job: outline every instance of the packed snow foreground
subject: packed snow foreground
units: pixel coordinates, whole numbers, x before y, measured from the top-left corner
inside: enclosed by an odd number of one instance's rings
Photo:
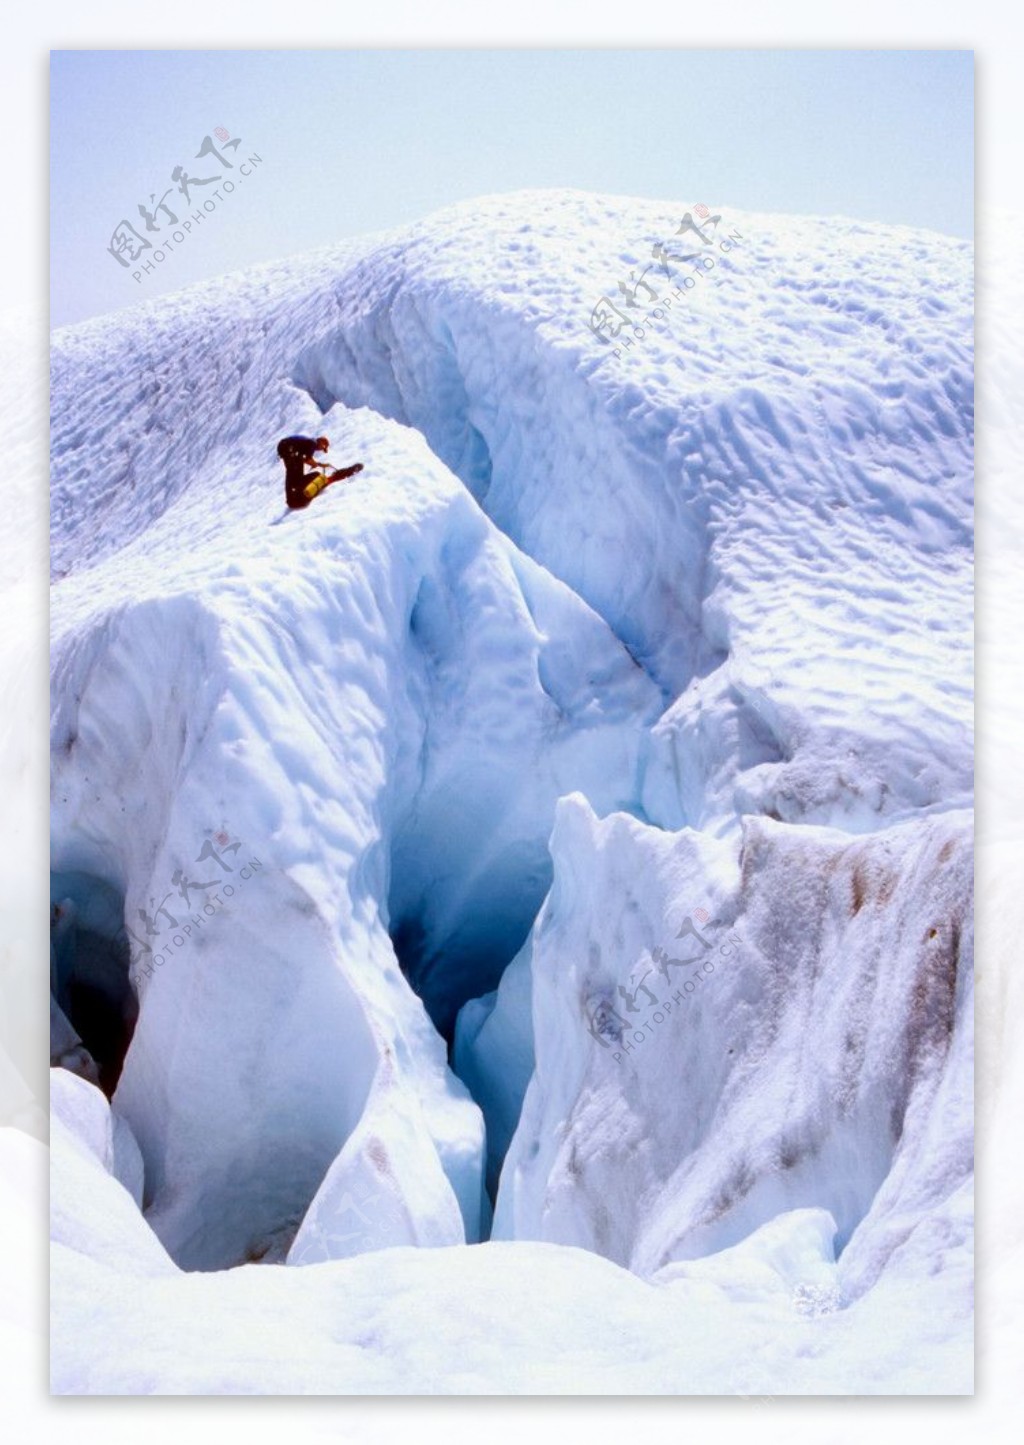
[[[964,1393],[972,1389],[971,248],[964,242],[904,229],[554,192],[467,203],[408,230],[258,269],[57,333],[53,349],[53,1387],[60,1392]],[[274,443],[290,431],[331,437],[331,460],[366,470],[288,516]]]

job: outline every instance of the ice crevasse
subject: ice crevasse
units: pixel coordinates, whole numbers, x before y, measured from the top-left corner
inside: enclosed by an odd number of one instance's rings
[[[474,201],[411,228],[253,270],[55,334],[53,353],[53,808],[55,941],[50,971],[63,1061],[96,1055],[96,1080],[73,1079],[56,1142],[88,1204],[60,1203],[69,1318],[96,1298],[118,1333],[117,1255],[95,1244],[94,1202],[125,1188],[132,1263],[173,1292],[223,1280],[219,1305],[264,1288],[298,1318],[370,1253],[418,1245],[402,1292],[476,1289],[480,1271],[551,1258],[562,1308],[603,1279],[630,1321],[634,1287],[682,1320],[701,1298],[759,1338],[773,1309],[836,1340],[833,1365],[803,1379],[795,1333],[775,1364],[792,1388],[933,1388],[931,1367],[968,1389],[971,1139],[971,248],[903,228],[732,213],[667,251],[714,259],[688,288],[684,260],[649,266],[652,242],[673,235],[685,207],[557,192]],[[363,474],[288,517],[273,442],[290,430],[330,436],[334,461],[363,460]],[[931,1363],[873,1357],[868,1324],[895,1301],[948,1327]],[[66,1390],[105,1370],[67,1328],[57,1353]],[[527,1388],[524,1333],[521,1367],[481,1358],[472,1388]],[[334,1388],[392,1388],[383,1350],[374,1375],[331,1364]],[[669,1355],[650,1365],[648,1388],[684,1390],[693,1379]],[[632,324],[604,340],[588,323],[603,296]],[[697,1386],[740,1389],[723,1354],[699,1367]]]

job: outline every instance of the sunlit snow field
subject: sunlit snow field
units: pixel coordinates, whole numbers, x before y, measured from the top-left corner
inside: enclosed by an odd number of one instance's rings
[[[405,231],[258,269],[54,334],[52,354],[52,797],[56,1068],[52,1076],[52,1387],[60,1393],[968,1393],[972,1387],[973,984],[972,705],[973,253],[968,243],[899,227],[730,212],[559,191],[466,203]],[[331,460],[366,467],[298,515],[285,514],[276,438],[294,430],[332,438]],[[587,323],[614,301],[604,339]]]

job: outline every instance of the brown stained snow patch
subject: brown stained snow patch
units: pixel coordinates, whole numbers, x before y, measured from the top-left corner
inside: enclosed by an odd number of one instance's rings
[[[366,1150],[368,1158],[378,1173],[386,1177],[390,1177],[392,1172],[386,1148],[381,1140],[374,1136],[369,1139]]]

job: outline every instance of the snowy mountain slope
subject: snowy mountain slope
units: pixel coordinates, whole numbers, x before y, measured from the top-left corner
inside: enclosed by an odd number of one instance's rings
[[[230,280],[60,331],[51,346],[51,570],[56,579],[95,563],[148,529],[187,491],[234,479],[233,498],[273,471],[266,435],[252,426],[259,415],[271,432],[285,423],[290,393],[282,384],[282,359],[293,353],[296,338],[323,324],[338,270],[360,254],[361,242],[310,255],[299,270],[286,262],[257,267]]]
[[[877,815],[969,798],[972,410],[970,249],[964,243],[882,227],[744,214],[670,242],[670,255],[699,251],[716,266],[695,281],[692,264],[652,262],[650,238],[671,237],[682,209],[558,194],[467,204],[359,261],[339,291],[337,319],[299,358],[294,375],[319,404],[367,405],[418,427],[506,533],[595,607],[678,704],[659,727],[645,805],[658,822],[713,825],[736,808],[866,828]],[[642,320],[637,330],[602,342],[586,326],[602,294]],[[632,309],[615,281],[645,277]],[[708,737],[708,711],[739,739]],[[673,309],[648,321],[651,288]],[[751,775],[732,797],[737,753]]]
[[[139,1013],[112,1104],[145,1160],[144,1217],[178,1267],[209,1270],[288,1258],[288,1309],[304,1310],[357,1253],[486,1237],[492,1193],[525,1095],[528,1101],[498,1189],[499,1247],[443,1249],[421,1280],[460,1299],[478,1270],[530,1269],[532,1238],[584,1245],[649,1277],[701,1265],[728,1272],[734,1246],[762,1268],[785,1216],[823,1269],[845,1322],[822,1339],[832,1388],[858,1388],[855,1311],[894,1310],[912,1339],[928,1309],[947,1320],[946,1377],[964,1389],[969,1370],[969,907],[964,810],[970,799],[970,249],[946,238],[838,222],[722,216],[737,238],[685,294],[627,350],[588,331],[590,308],[679,225],[680,208],[559,193],[474,202],[400,234],[298,259],[57,334],[54,341],[53,837],[61,1008],[108,1053],[128,1000],[103,993],[97,959],[129,966]],[[671,941],[696,908],[750,930],[751,952],[661,1053],[654,1076],[610,1075],[601,1032],[623,961]],[[296,517],[284,514],[275,440],[293,429],[332,437],[332,459],[367,469]],[[78,1258],[65,1277],[70,1318],[96,1292],[112,1331],[120,1328],[117,1286]],[[131,948],[110,939],[88,911],[102,890],[122,900]],[[896,1389],[941,1387],[909,1346],[887,1375]],[[97,1379],[95,1357],[62,1334],[67,1390]],[[357,1389],[362,1376],[349,1357],[325,1388]],[[488,1356],[471,1389],[512,1378]],[[440,1376],[458,1389],[458,1325]],[[565,1252],[565,1296],[591,1265]],[[651,1388],[682,1388],[662,1355]],[[853,908],[862,875],[886,886]],[[793,918],[782,928],[777,895],[790,893]],[[709,1361],[705,1389],[730,1388]],[[211,1277],[229,1293],[247,1271]]]
[[[726,213],[719,229],[743,236],[661,321],[647,324],[629,352],[587,329],[593,304],[616,285],[631,270],[673,299],[649,238],[672,236],[679,209],[555,193],[472,202],[358,258],[354,246],[241,278],[122,316],[72,329],[54,344],[54,390],[81,401],[54,408],[54,565],[59,576],[72,537],[76,557],[113,554],[146,519],[146,548],[179,550],[183,528],[198,542],[226,525],[202,491],[227,484],[236,509],[253,507],[277,474],[269,439],[291,422],[291,376],[325,407],[335,398],[411,421],[479,497],[501,529],[592,604],[677,702],[654,736],[644,806],[657,822],[719,827],[739,809],[865,829],[877,816],[968,799],[970,705],[971,263],[967,244],[901,229]],[[668,249],[681,255],[698,244],[688,233]],[[678,292],[692,267],[669,267]],[[96,389],[103,393],[103,426],[94,425]],[[173,429],[174,453],[151,439]],[[132,454],[134,477],[115,489]]]

